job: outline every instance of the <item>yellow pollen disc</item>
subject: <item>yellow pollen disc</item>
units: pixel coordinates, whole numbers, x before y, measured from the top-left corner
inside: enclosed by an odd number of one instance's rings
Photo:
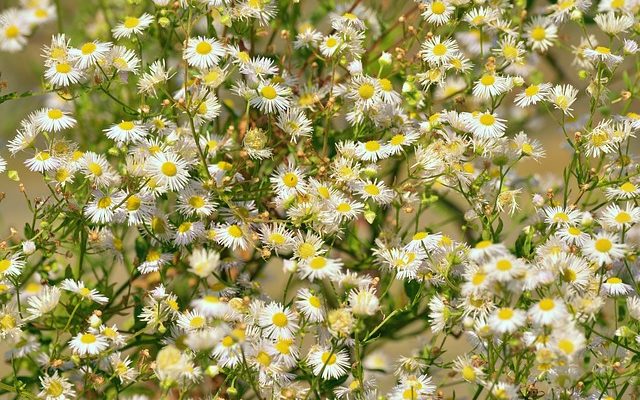
[[[379,150],[380,150],[381,146],[380,146],[379,142],[375,141],[367,141],[364,146],[367,151],[371,152],[375,152]]]
[[[341,213],[346,213],[351,211],[352,207],[347,203],[343,203],[345,202],[341,203],[336,207],[336,211],[340,212]]]
[[[133,17],[126,17],[123,24],[125,28],[130,29],[134,28],[138,26],[140,22],[139,18]]]
[[[96,44],[92,42],[87,42],[89,43],[85,43],[81,48],[81,51],[83,55],[87,55],[91,54],[96,50],[97,46]]]
[[[207,302],[213,304],[218,304],[220,301],[218,297],[209,295],[202,298]]]
[[[46,393],[50,396],[54,398],[57,398],[63,395],[64,391],[64,387],[62,385],[59,381],[50,381]]]
[[[205,41],[202,41],[197,44],[195,48],[196,52],[201,55],[206,55],[210,53],[212,49],[212,45]]]
[[[539,308],[544,311],[549,311],[555,308],[555,304],[553,300],[549,298],[544,298],[546,299],[542,299],[539,303]]]
[[[230,336],[225,336],[222,340],[222,342],[223,346],[228,347],[232,346],[234,343],[234,339]]]
[[[384,91],[389,92],[393,90],[393,87],[391,81],[385,78],[381,79],[379,79],[379,82],[380,86]]]
[[[111,198],[109,197],[103,197],[99,199],[97,203],[98,208],[103,209],[105,209],[111,206],[112,202]]]
[[[537,85],[531,85],[525,89],[525,94],[527,97],[531,97],[539,93],[539,86]]]
[[[101,166],[98,163],[92,162],[88,164],[87,168],[93,175],[98,177],[102,175],[103,174],[103,170]]]
[[[432,51],[434,55],[440,57],[446,54],[447,52],[447,48],[444,44],[440,43],[439,43],[435,45],[434,46]]]
[[[274,244],[279,245],[283,245],[286,240],[284,236],[282,234],[278,233],[272,233],[269,237],[269,241]]]
[[[467,365],[465,366],[464,366],[461,372],[464,379],[468,381],[475,381],[476,379],[476,375],[475,370],[471,367]]]
[[[475,247],[477,249],[483,249],[487,248],[492,245],[492,242],[487,240],[485,240],[477,243]]]
[[[499,310],[497,315],[499,319],[504,320],[504,321],[509,320],[512,318],[513,318],[514,314],[513,310],[509,308],[503,308]]]
[[[609,239],[603,238],[596,240],[595,244],[595,248],[598,252],[605,253],[609,252],[610,251],[612,247],[612,243]]]
[[[127,211],[136,211],[140,209],[140,205],[142,205],[142,200],[140,200],[140,197],[136,196],[132,196],[127,199]]]
[[[626,212],[622,211],[621,212],[617,214],[615,218],[616,222],[623,224],[628,223],[632,221],[632,218],[630,214]]]
[[[332,48],[336,46],[338,43],[336,39],[332,37],[331,37],[327,39],[325,43],[326,47]]]
[[[513,266],[511,262],[509,260],[501,259],[503,260],[499,260],[496,264],[496,268],[501,271],[507,271],[511,270]]]
[[[558,342],[558,348],[563,352],[568,355],[568,354],[572,354],[574,352],[575,348],[574,344],[568,339],[563,339]]]
[[[328,366],[331,365],[335,364],[337,357],[335,354],[331,354],[330,352],[323,352],[321,359],[323,363],[324,364]]]
[[[376,185],[372,184],[368,184],[364,186],[363,189],[366,193],[370,195],[375,196],[380,194],[380,190],[379,189]]]
[[[482,125],[487,126],[492,126],[495,122],[495,118],[493,115],[489,114],[483,114],[480,118],[479,120]]]
[[[494,84],[496,80],[495,77],[496,76],[486,74],[482,76],[480,80],[480,83],[485,86],[490,86]]]
[[[284,354],[290,354],[290,348],[293,342],[289,339],[279,339],[274,346],[274,347],[279,353]]]
[[[205,323],[205,319],[203,317],[199,316],[196,316],[192,318],[189,323],[190,327],[193,328],[197,329],[202,327]]]
[[[262,351],[260,351],[256,357],[256,359],[261,365],[265,366],[269,366],[271,363],[271,358],[266,352]]]
[[[436,1],[432,3],[431,8],[431,12],[435,14],[439,15],[443,14],[446,10],[446,7],[444,3],[440,1]]]
[[[85,287],[79,289],[78,294],[79,294],[84,297],[88,297],[91,293],[91,290],[89,288]]]
[[[47,112],[48,119],[56,120],[59,119],[63,117],[63,114],[61,110],[57,109],[52,109]]]
[[[172,162],[166,161],[161,166],[161,170],[162,174],[166,176],[171,177],[175,176],[177,173],[177,169],[176,165]]]
[[[228,227],[227,232],[229,235],[235,238],[241,238],[243,235],[241,228],[236,225],[232,225]]]
[[[317,190],[319,196],[325,199],[328,199],[330,196],[330,192],[328,188],[324,186],[320,186]]]
[[[359,95],[362,99],[367,100],[371,98],[374,95],[375,89],[373,85],[368,83],[364,83],[359,87],[358,92]]]
[[[19,36],[20,32],[19,28],[17,26],[13,25],[9,25],[9,26],[5,28],[5,36],[9,39],[13,39]]]
[[[12,264],[10,260],[6,259],[2,259],[4,260],[0,260],[0,272],[4,272],[9,269],[9,268],[11,265]]]
[[[411,240],[418,241],[425,239],[428,235],[426,232],[422,231],[415,233],[414,235]]]
[[[471,283],[476,286],[480,285],[484,282],[486,278],[486,274],[482,273],[476,273],[472,278]]]
[[[326,258],[322,257],[314,257],[309,263],[309,265],[312,269],[317,270],[324,268],[327,264]]]
[[[595,49],[595,51],[601,54],[610,54],[611,52],[612,51],[608,48],[603,46],[597,46]]]
[[[637,187],[633,184],[629,182],[627,182],[620,186],[620,189],[625,192],[630,193],[635,192],[637,189]]]
[[[624,7],[625,3],[625,0],[612,0],[610,6],[614,9],[618,9]]]
[[[521,150],[523,154],[530,155],[532,154],[534,150],[531,144],[527,143],[525,143],[521,145]]]
[[[301,258],[308,258],[314,255],[316,251],[315,252],[315,248],[312,244],[304,242],[300,245],[298,249],[298,252]]]
[[[262,97],[267,98],[265,99],[271,100],[275,99],[277,97],[277,93],[274,87],[272,86],[265,86],[261,89],[261,93]]]
[[[178,227],[178,231],[183,234],[191,230],[192,224],[189,222],[184,222]]]
[[[203,197],[199,196],[193,196],[189,199],[188,203],[194,208],[197,209],[202,208],[205,204]]]
[[[544,27],[539,26],[534,28],[531,32],[531,38],[537,41],[541,41],[545,39],[546,37],[546,32],[544,28]]]
[[[567,222],[569,221],[569,217],[566,213],[562,212],[558,212],[553,216],[552,220],[555,222]]]
[[[296,174],[291,172],[288,172],[283,176],[282,180],[285,186],[289,187],[290,188],[295,188],[298,183],[298,178]]]
[[[85,344],[91,344],[95,342],[96,342],[97,339],[95,335],[88,333],[87,334],[83,334],[80,339],[81,342]]]
[[[117,125],[122,130],[129,131],[133,129],[134,129],[135,125],[132,121],[123,121]]]
[[[569,234],[574,235],[572,236],[577,236],[581,234],[582,232],[581,230],[575,227],[569,227],[567,230]]]
[[[50,159],[50,154],[47,152],[40,152],[34,157],[38,160],[41,161],[45,161],[49,159]]]
[[[514,59],[519,56],[518,55],[518,50],[515,46],[507,45],[505,45],[502,51],[505,58],[510,59]]]
[[[315,296],[310,296],[308,300],[309,304],[313,307],[315,308],[319,308],[321,307],[321,303],[319,298]]]
[[[288,319],[285,313],[281,312],[277,312],[279,313],[275,313],[272,317],[272,323],[276,326],[282,328],[288,325]]]
[[[618,284],[622,283],[622,280],[620,278],[616,277],[611,277],[607,279],[607,283],[612,284]]]
[[[394,146],[398,146],[404,143],[405,139],[405,136],[401,134],[397,134],[392,137],[390,141],[390,144]]]

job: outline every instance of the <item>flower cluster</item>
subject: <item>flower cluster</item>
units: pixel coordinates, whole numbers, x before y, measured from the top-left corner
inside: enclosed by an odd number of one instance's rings
[[[73,16],[60,1],[30,0],[0,14],[0,51],[20,51],[38,24],[57,18],[58,30],[42,49],[42,87],[35,92],[5,94],[0,101],[45,94],[2,151],[13,168],[7,172],[32,212],[21,233],[14,229],[0,244],[0,336],[11,368],[0,383],[0,391],[22,398],[57,400],[80,398],[242,398],[304,400],[313,398],[414,400],[451,398],[520,399],[623,399],[640,395],[640,204],[640,165],[635,150],[640,114],[632,111],[640,94],[639,3],[634,0],[561,0],[544,5],[533,1],[417,0],[413,2],[324,1],[226,0],[132,1],[98,0],[90,15]],[[550,164],[541,141],[563,148],[550,151]],[[39,177],[36,183],[20,177],[21,169]],[[30,192],[41,185],[46,196],[33,197]],[[0,157],[0,173],[12,167]]]

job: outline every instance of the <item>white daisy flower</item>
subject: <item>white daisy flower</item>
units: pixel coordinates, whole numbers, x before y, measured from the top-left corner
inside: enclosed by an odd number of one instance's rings
[[[547,297],[541,299],[528,310],[528,314],[530,318],[535,324],[542,325],[552,325],[563,321],[567,314],[566,307],[561,299]]]
[[[595,237],[586,242],[582,250],[584,255],[591,260],[599,264],[599,265],[612,263],[615,260],[621,259],[623,257],[626,250],[626,245],[623,243],[618,243],[617,237],[609,233],[602,232],[595,235]]]
[[[68,113],[56,108],[51,108],[47,109],[43,109],[37,112],[35,119],[36,126],[39,131],[50,132],[58,132],[64,129],[72,128],[76,124],[76,120]]]
[[[194,38],[189,38],[187,47],[183,50],[183,57],[187,62],[190,65],[203,70],[217,66],[220,59],[226,55],[225,47],[216,39],[199,36]]]
[[[146,171],[150,176],[158,185],[167,187],[170,191],[178,191],[182,189],[187,185],[189,175],[187,170],[188,164],[178,154],[160,152],[149,158],[146,164]]]
[[[341,378],[340,377],[346,374],[350,364],[348,354],[344,349],[338,351],[334,351],[326,347],[317,346],[312,348],[307,358],[307,360],[312,368],[314,375],[321,376],[324,380]]]
[[[64,377],[58,374],[58,371],[54,371],[53,375],[45,374],[39,377],[40,383],[42,389],[38,394],[38,398],[46,400],[66,400],[75,398],[76,394],[72,384]]]
[[[53,86],[65,87],[79,82],[83,77],[83,73],[76,65],[71,63],[68,61],[59,61],[51,64],[45,71],[44,76]]]
[[[601,290],[607,295],[611,297],[626,296],[634,292],[634,290],[632,286],[624,283],[620,277],[613,276],[606,279],[602,284]]]
[[[293,338],[298,329],[297,316],[289,309],[278,303],[272,302],[265,307],[260,313],[258,319],[258,323],[263,330],[263,333],[269,338]]]
[[[147,135],[146,127],[138,121],[123,120],[119,123],[112,126],[104,130],[106,136],[120,144],[127,143],[137,143]]]
[[[107,57],[113,44],[95,41],[84,43],[79,49],[71,48],[70,53],[76,60],[77,67],[81,69],[86,69],[103,61]]]
[[[245,227],[237,224],[230,224],[226,225],[221,225],[214,229],[215,233],[215,241],[223,246],[234,250],[238,248],[242,250],[247,250],[250,244],[249,237],[250,239],[249,233]]]
[[[201,248],[199,249],[195,249],[189,257],[189,261],[190,271],[202,278],[208,278],[212,273],[217,271],[220,265],[220,254],[215,251]]]
[[[512,333],[525,324],[526,320],[526,314],[521,310],[508,307],[504,307],[496,310],[489,318],[489,325],[493,331],[499,334]]]
[[[540,84],[533,84],[529,85],[526,89],[517,95],[514,102],[518,106],[523,108],[532,105],[536,104],[541,101],[547,98],[548,95],[551,88],[551,85],[547,83]]]
[[[312,322],[320,322],[324,320],[324,311],[321,298],[313,293],[307,288],[303,288],[298,291],[297,296],[296,306],[304,316],[308,320]]]
[[[505,120],[497,117],[496,114],[487,111],[483,113],[471,113],[466,115],[466,122],[469,124],[471,132],[476,136],[483,139],[500,137],[504,134],[506,127]]]
[[[154,19],[151,15],[147,13],[143,13],[140,17],[129,16],[125,17],[126,18],[112,29],[113,34],[116,39],[127,38],[132,37],[130,36],[141,34],[146,28],[150,26]]]
[[[455,7],[447,2],[439,0],[435,0],[425,4],[425,11],[423,11],[422,15],[425,19],[428,22],[435,25],[442,25],[447,23],[451,17],[455,9]]]
[[[317,256],[309,258],[300,261],[298,272],[301,279],[307,279],[312,282],[315,280],[321,280],[326,278],[333,279],[337,277],[341,271],[342,267],[342,262],[338,260],[332,259],[322,256]]]
[[[253,94],[249,102],[254,107],[258,108],[261,112],[272,113],[279,112],[281,113],[285,111],[289,105],[289,98],[291,94],[291,89],[283,86],[279,83],[261,82],[257,89],[257,93]]]
[[[101,294],[95,289],[90,289],[86,287],[83,281],[75,281],[71,279],[66,279],[61,282],[60,288],[77,294],[83,298],[93,301],[99,304],[105,304],[109,301],[108,297]]]
[[[91,356],[96,355],[107,349],[109,346],[107,341],[103,335],[91,333],[92,332],[80,332],[70,340],[69,345],[73,352],[82,357],[85,356]]]

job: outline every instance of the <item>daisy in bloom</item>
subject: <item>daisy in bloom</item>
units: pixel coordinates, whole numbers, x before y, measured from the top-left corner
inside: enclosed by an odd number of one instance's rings
[[[379,300],[375,293],[375,288],[369,288],[364,288],[354,289],[350,291],[348,299],[352,312],[357,316],[372,316],[376,314],[379,309]]]
[[[199,330],[200,329],[205,329],[207,324],[207,318],[195,311],[191,311],[181,314],[178,318],[177,323],[181,328],[187,331]]]
[[[174,243],[179,246],[185,246],[193,242],[204,234],[204,224],[200,221],[193,222],[189,221],[185,221],[176,227],[173,239]]]
[[[149,158],[146,165],[146,171],[155,181],[159,185],[164,186],[173,191],[178,191],[184,188],[188,182],[188,173],[187,169],[188,165],[179,155],[172,153],[167,153],[161,152]]]
[[[75,293],[85,299],[93,301],[99,304],[105,304],[109,301],[108,297],[101,294],[95,289],[90,289],[85,286],[84,282],[80,281],[75,281],[71,279],[66,279],[61,282],[60,288],[68,291]]]
[[[609,296],[613,297],[620,296],[626,296],[634,292],[633,287],[629,285],[624,283],[620,277],[613,276],[606,279],[602,284],[602,291]]]
[[[118,178],[118,176],[107,161],[104,155],[91,152],[86,152],[80,157],[79,164],[81,170],[90,181],[98,186],[107,186],[116,182]]]
[[[116,39],[126,38],[130,38],[131,36],[141,34],[145,29],[149,27],[154,20],[152,16],[144,12],[141,16],[137,17],[132,16],[128,16],[121,22],[115,26],[112,30],[113,34]]]
[[[72,384],[64,377],[58,374],[58,370],[51,375],[46,374],[39,377],[40,383],[42,390],[38,393],[38,397],[47,400],[63,400],[75,398],[75,391]]]
[[[286,308],[280,304],[275,302],[267,305],[261,312],[258,322],[266,336],[270,338],[293,338],[298,328],[297,321],[297,317],[290,309]]]
[[[25,265],[25,261],[20,253],[15,253],[11,255],[4,255],[0,260],[0,276],[4,278],[5,277],[9,277],[16,276],[20,274]]]
[[[286,110],[289,105],[289,98],[291,94],[291,90],[287,87],[284,86],[279,83],[265,82],[261,82],[257,89],[257,93],[252,96],[249,103],[254,107],[258,108],[260,111],[268,113],[283,112]]]
[[[279,115],[276,125],[291,137],[291,142],[296,143],[302,137],[310,137],[313,131],[311,122],[303,110],[296,108],[289,108],[286,112]]]
[[[434,36],[422,45],[422,56],[423,60],[434,66],[438,66],[446,64],[454,57],[458,55],[459,49],[457,43],[452,39],[441,40],[440,36]]]
[[[376,140],[370,140],[365,142],[358,142],[356,149],[356,154],[358,158],[364,161],[376,161],[387,158],[388,154],[388,148],[385,144],[380,141]]]
[[[36,113],[35,121],[37,129],[41,131],[50,132],[56,132],[73,127],[76,123],[76,120],[66,112],[59,109],[43,109]]]
[[[306,319],[312,322],[320,322],[324,320],[324,312],[321,298],[316,295],[306,288],[298,290],[297,296],[296,307],[302,314]]]
[[[108,61],[111,66],[120,72],[130,72],[137,75],[140,62],[139,58],[137,56],[134,51],[123,46],[113,46],[108,56]],[[140,80],[138,85],[140,87]],[[157,61],[152,64],[153,66]]]
[[[200,36],[188,39],[188,44],[183,53],[183,57],[189,65],[196,67],[203,70],[209,68],[215,67],[223,56],[224,57],[226,53],[224,46],[218,41],[212,38],[208,38]]]
[[[66,87],[79,82],[83,77],[82,71],[73,63],[71,61],[63,60],[63,61],[52,63],[45,71],[44,76],[53,86]]]
[[[611,49],[607,47],[603,46],[597,46],[594,48],[588,48],[584,49],[584,56],[595,63],[602,62],[606,64],[610,68],[611,68],[623,61],[623,57],[618,55],[613,54]]]
[[[305,259],[300,262],[298,271],[300,275],[301,279],[307,279],[312,282],[317,279],[320,280],[327,278],[332,279],[338,276],[341,271],[343,265],[341,261],[324,257],[325,256],[316,256]]]
[[[552,225],[554,224],[563,225],[574,225],[578,223],[581,217],[581,211],[574,209],[569,209],[558,206],[556,207],[545,207],[542,211],[544,215],[545,219],[545,223]]]
[[[265,247],[276,252],[277,253],[281,251],[289,251],[293,243],[293,237],[284,224],[276,224],[266,225],[266,224],[261,228],[260,235],[260,239]]]
[[[484,269],[489,273],[491,277],[500,282],[508,282],[517,277],[522,276],[526,267],[521,260],[508,256],[499,257],[486,264]]]
[[[362,181],[358,182],[357,187],[357,191],[360,196],[365,200],[371,200],[379,204],[388,204],[392,201],[396,194],[390,189],[381,181],[373,181],[369,180],[367,181]]]
[[[617,237],[610,233],[600,232],[593,237],[593,238],[586,242],[583,248],[583,254],[592,261],[600,264],[609,264],[616,260],[623,258],[626,250],[626,245],[623,243],[618,243]]]
[[[628,203],[624,209],[620,208],[620,206],[613,204],[609,205],[603,212],[601,216],[602,225],[618,230],[629,227],[639,221],[640,221],[640,208],[634,207],[632,203]]]
[[[341,49],[343,44],[341,39],[336,35],[330,35],[323,39],[319,47],[320,51],[324,57],[331,57],[335,54]]]
[[[511,85],[509,79],[495,74],[485,73],[479,80],[475,82],[473,90],[473,95],[481,99],[488,99],[493,96],[497,96],[509,90]]]
[[[312,348],[307,358],[307,360],[313,370],[314,375],[319,376],[326,380],[331,379],[337,379],[346,374],[349,366],[350,365],[348,353],[343,349],[338,351],[333,350],[327,347],[317,346]]]
[[[107,349],[109,346],[107,341],[103,335],[91,333],[92,332],[80,332],[70,340],[69,345],[73,352],[82,357],[85,356],[91,356],[96,355]]]
[[[422,15],[425,19],[428,22],[435,25],[442,25],[448,22],[456,7],[444,1],[437,0],[426,4],[426,8]]]
[[[52,311],[58,305],[61,293],[60,289],[54,286],[46,286],[38,295],[30,296],[28,300],[28,312],[31,316],[31,318],[37,318]]]
[[[307,193],[308,188],[303,170],[297,167],[289,165],[290,166],[280,165],[277,171],[270,179],[271,183],[275,186],[274,190],[277,195],[282,198],[286,198],[293,195],[302,195]]]
[[[554,86],[547,96],[547,100],[553,104],[555,108],[561,110],[565,115],[572,116],[571,112],[573,109],[571,108],[572,104],[576,101],[578,90],[568,84],[566,85],[558,85]]]
[[[356,76],[352,79],[348,93],[348,97],[352,99],[356,102],[356,107],[363,110],[367,110],[376,104],[381,100],[381,95],[382,91],[379,84],[379,80],[375,79],[375,78],[360,74]]]
[[[520,107],[527,107],[536,104],[541,101],[547,98],[548,95],[551,88],[551,85],[547,83],[540,84],[532,84],[528,86],[525,90],[518,94],[515,99],[515,104]]]
[[[477,112],[467,114],[466,120],[470,127],[472,133],[480,138],[496,138],[501,136],[504,134],[506,127],[504,119],[499,118],[493,113],[487,111],[483,113]]]
[[[640,188],[634,183],[630,181],[622,182],[619,186],[612,186],[606,188],[605,193],[609,199],[630,199],[635,197],[640,194]]]
[[[26,19],[18,13],[16,9],[10,9],[0,13],[0,50],[12,53],[17,52],[23,49],[27,42],[27,36],[31,34],[31,30],[30,25]]]
[[[552,21],[543,17],[538,16],[533,18],[531,22],[525,26],[525,36],[528,40],[528,44],[531,45],[532,49],[544,52],[550,47],[557,38],[557,28]]]
[[[75,58],[78,68],[82,69],[86,69],[104,60],[109,53],[109,52],[113,44],[95,41],[85,43],[78,49],[72,48],[69,53]]]
[[[551,336],[550,343],[552,348],[561,356],[570,360],[573,358],[585,347],[586,343],[585,337],[582,332],[579,331],[570,325],[564,327],[561,329],[554,329]]]
[[[220,262],[220,253],[211,250],[201,249],[196,249],[191,254],[189,258],[190,271],[202,278],[206,278],[208,277],[219,268]]]
[[[85,214],[92,220],[90,221],[96,224],[104,224],[112,221],[115,214],[115,208],[116,204],[112,195],[108,193],[104,193],[100,191],[93,191],[93,199],[85,207]]]
[[[234,250],[238,248],[244,250],[248,248],[250,243],[249,240],[249,234],[244,226],[235,224],[230,224],[226,225],[221,225],[215,229],[215,240],[221,245]]]
[[[420,400],[430,398],[435,392],[436,386],[432,384],[432,378],[425,375],[421,375],[417,376],[412,374],[407,375],[403,375],[400,380],[400,383],[395,386],[391,393],[390,400]]]
[[[146,136],[147,132],[143,125],[136,121],[122,121],[119,123],[111,126],[111,127],[104,130],[106,136],[120,144],[125,143],[136,143]]]
[[[27,159],[24,164],[33,172],[38,172],[42,173],[56,169],[62,162],[60,159],[52,155],[51,152],[44,150],[46,151],[39,151],[35,154],[33,158]]]
[[[526,314],[521,310],[508,307],[504,307],[496,310],[489,318],[488,322],[494,332],[499,334],[512,333],[525,324],[526,320]]]
[[[542,298],[527,311],[530,318],[535,324],[542,325],[552,325],[560,322],[567,316],[567,311],[565,306],[561,299],[555,298]]]
[[[158,271],[162,267],[170,262],[172,258],[170,254],[166,253],[164,254],[159,251],[154,249],[150,249],[147,254],[143,261],[137,268],[140,273],[145,274]]]
[[[559,230],[557,234],[559,238],[567,243],[567,244],[581,246],[590,238],[589,234],[574,226],[565,226]]]

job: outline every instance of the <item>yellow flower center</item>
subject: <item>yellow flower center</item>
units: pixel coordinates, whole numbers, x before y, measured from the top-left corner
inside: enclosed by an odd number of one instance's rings
[[[618,284],[622,283],[622,280],[620,278],[616,277],[611,277],[607,279],[607,283],[612,284]]]
[[[543,298],[539,303],[539,308],[544,311],[548,311],[552,310],[555,306],[555,304],[553,300],[549,298]]]
[[[486,274],[482,273],[476,273],[472,278],[471,283],[475,286],[481,285],[485,280],[486,278]]]
[[[256,357],[256,359],[261,365],[265,366],[269,366],[271,363],[271,358],[266,352],[262,351],[260,351]]]
[[[286,327],[288,323],[288,319],[285,313],[281,312],[276,312],[272,317],[272,323],[276,326],[280,328]]]
[[[335,364],[335,363],[337,359],[336,355],[329,352],[323,352],[322,356],[321,354],[321,359],[323,363],[323,364],[329,366]]]
[[[100,198],[97,203],[98,208],[103,209],[105,209],[111,206],[112,202],[111,198],[107,196]]]
[[[88,164],[87,168],[93,175],[98,177],[102,175],[103,174],[103,170],[101,166],[98,163],[92,162]]]
[[[49,385],[46,391],[49,396],[56,398],[60,396],[64,393],[64,388],[60,382],[54,380],[49,382]]]
[[[228,227],[227,231],[229,235],[235,238],[241,238],[243,235],[243,233],[241,229],[236,225],[232,225]]]
[[[61,110],[57,109],[52,109],[47,112],[48,119],[56,120],[59,119],[63,117],[63,114]]]
[[[609,48],[602,46],[597,46],[595,49],[595,51],[601,54],[605,54],[606,55],[611,53],[611,51]]]
[[[126,17],[123,24],[125,28],[130,29],[134,28],[138,26],[140,22],[139,18],[133,17]]]
[[[497,315],[499,319],[504,321],[509,320],[512,318],[513,318],[514,314],[513,310],[509,308],[503,308],[499,310]]]
[[[373,85],[368,83],[364,83],[359,87],[358,92],[359,95],[362,99],[367,100],[371,98],[374,95],[375,89]]]
[[[536,41],[541,41],[545,39],[546,37],[546,31],[544,27],[539,26],[534,28],[531,32],[531,37]]]
[[[431,8],[431,12],[434,14],[440,15],[444,13],[446,11],[446,7],[444,3],[440,1],[436,1],[432,3]]]
[[[201,41],[196,45],[195,49],[198,54],[202,55],[206,55],[210,53],[212,49],[212,48],[211,44],[205,41]]]
[[[95,335],[88,333],[81,335],[80,341],[84,344],[90,344],[95,343],[97,339]]]
[[[432,51],[434,55],[440,57],[446,54],[447,52],[447,48],[444,44],[440,43],[439,43],[435,45],[434,46]]]
[[[277,93],[274,87],[272,86],[265,86],[261,89],[261,93],[262,97],[267,98],[265,99],[271,100],[275,99],[277,97]]]
[[[201,196],[192,196],[189,200],[188,202],[193,208],[198,209],[202,208],[205,204],[205,201],[203,197]]]
[[[316,308],[320,308],[321,306],[321,302],[319,298],[315,296],[310,296],[308,299],[309,304],[313,307]]]
[[[9,26],[5,28],[5,36],[9,39],[13,39],[19,36],[20,32],[19,28],[17,26],[13,25],[9,25]]]
[[[375,152],[379,150],[380,150],[381,147],[379,142],[377,141],[372,141],[367,141],[364,146],[367,151],[371,152]]]
[[[383,78],[384,79],[379,79],[379,82],[380,86],[384,91],[389,92],[393,90],[393,87],[391,82],[389,79]]]
[[[493,115],[486,113],[482,115],[479,120],[482,125],[487,126],[492,126],[495,122],[495,118]]]
[[[610,251],[612,247],[612,243],[609,239],[603,238],[601,238],[595,241],[595,248],[598,252],[605,253],[606,253]]]
[[[298,249],[298,252],[301,258],[307,258],[313,256],[315,253],[315,248],[312,244],[308,243],[305,242],[300,245]]]
[[[621,212],[617,214],[615,218],[616,222],[623,224],[628,223],[632,221],[632,218],[630,214],[624,211],[621,211]]]
[[[204,325],[206,321],[205,320],[202,316],[194,316],[189,322],[189,326],[192,328],[196,329],[200,328]]]
[[[527,97],[531,97],[539,93],[539,86],[537,85],[531,85],[525,89],[525,94]]]
[[[568,339],[563,339],[558,342],[558,348],[563,352],[568,355],[573,353],[575,351],[575,347],[573,343],[573,342]]]
[[[627,182],[620,186],[620,189],[625,192],[630,193],[635,192],[637,189],[637,187],[633,184],[629,182]]]
[[[495,80],[495,76],[487,74],[486,74],[482,76],[480,80],[480,83],[485,86],[490,86],[494,84],[496,79]]]
[[[309,263],[309,265],[312,269],[317,270],[323,269],[327,264],[327,260],[323,257],[314,257]]]
[[[476,379],[476,374],[474,369],[470,366],[466,365],[467,366],[464,366],[461,372],[464,379],[468,381],[475,381]]]
[[[131,195],[127,200],[126,203],[126,207],[128,211],[134,211],[138,210],[141,206],[141,198],[135,195]]]
[[[178,231],[183,234],[191,230],[192,224],[189,222],[184,222],[178,227]]]
[[[117,125],[122,130],[129,131],[133,129],[135,125],[134,124],[132,121],[123,121]]]
[[[562,212],[558,212],[556,213],[555,213],[552,219],[555,222],[567,222],[569,221],[569,217],[566,213]]]
[[[352,208],[348,203],[344,202],[342,203],[341,203],[336,207],[336,211],[340,212],[341,213],[345,213],[350,212]]]
[[[288,172],[283,176],[282,180],[285,186],[289,187],[290,188],[295,188],[298,183],[298,178],[296,174],[291,172]]]
[[[96,44],[92,42],[89,42],[82,45],[81,50],[82,54],[85,55],[89,55],[93,53],[96,50],[97,46]]]
[[[500,259],[496,264],[496,268],[500,271],[507,271],[511,270],[513,266],[511,262],[510,261],[505,259]]]
[[[336,39],[332,37],[331,37],[327,39],[325,43],[326,47],[332,48],[336,46],[338,43]]]
[[[166,161],[161,166],[161,170],[162,174],[166,176],[171,177],[175,176],[177,173],[177,169],[176,165],[172,162]]]
[[[376,185],[372,184],[368,184],[364,186],[363,189],[366,193],[370,195],[375,196],[380,194],[380,190],[379,189]]]
[[[487,240],[485,240],[477,243],[475,247],[477,249],[483,249],[487,248],[492,245],[492,242]]]

